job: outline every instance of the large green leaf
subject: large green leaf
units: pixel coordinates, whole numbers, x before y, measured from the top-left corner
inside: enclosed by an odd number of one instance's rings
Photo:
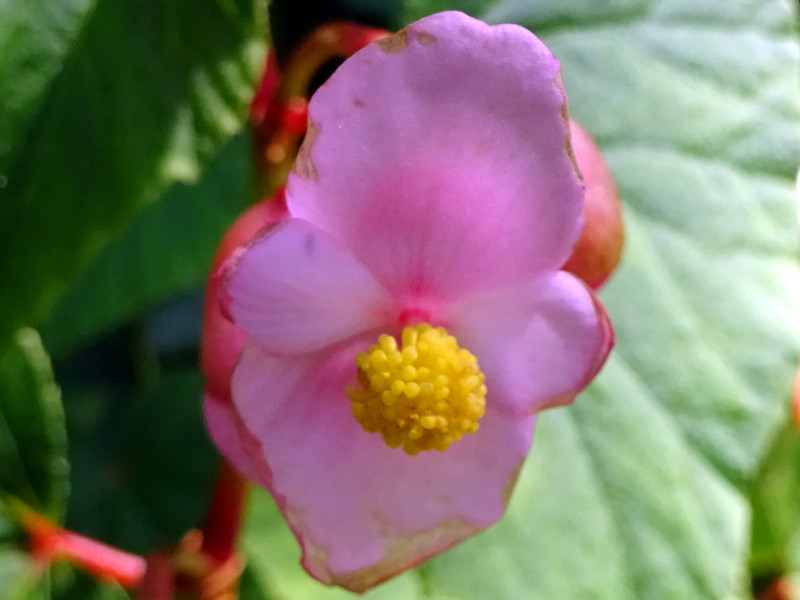
[[[493,22],[516,21],[539,34],[561,60],[572,114],[600,142],[618,182],[625,206],[627,249],[620,269],[602,295],[617,329],[617,349],[601,376],[574,406],[541,415],[533,450],[502,523],[417,570],[423,597],[452,600],[509,599],[717,600],[749,597],[749,488],[772,438],[783,421],[798,356],[798,250],[793,182],[800,141],[800,106],[797,93],[798,47],[790,4],[781,0],[650,0],[535,2],[520,0],[445,2],[417,0],[410,4],[415,17],[439,9],[460,7]],[[263,520],[253,519],[246,546],[254,568],[280,592],[275,598],[327,598],[286,565],[280,550],[274,555],[254,541],[262,533],[276,549],[291,544],[276,525],[264,535]],[[276,517],[261,505],[255,511]]]
[[[49,83],[57,73],[70,47],[74,42],[93,5],[93,0],[64,0],[60,2],[29,2],[25,0],[5,0],[0,7],[0,95],[3,99],[3,109],[0,114],[0,199],[4,196],[2,189],[7,183],[7,168],[12,147],[21,136],[40,106]]]
[[[68,471],[65,424],[60,392],[54,381],[49,359],[41,344],[38,334],[33,329],[22,329],[15,335],[13,342],[0,358],[0,471],[0,496],[13,496],[55,519],[61,519],[66,503]]]
[[[0,121],[0,134],[5,136],[0,211],[0,297],[4,298],[0,322],[0,341],[19,326],[41,320],[66,285],[131,217],[175,180],[192,181],[225,140],[240,127],[263,60],[266,8],[264,0],[221,0],[197,3],[190,0],[126,2],[96,0],[93,4],[48,0],[34,3],[12,2],[3,12],[22,15],[1,28],[8,39],[0,38],[1,47],[15,47],[14,39],[28,40],[0,61],[1,91],[11,90],[9,116]],[[36,30],[39,22],[49,29],[28,39],[24,32]]]
[[[239,135],[234,137],[194,184],[175,183],[159,201],[145,208],[120,238],[105,248],[61,299],[42,327],[42,336],[50,352],[56,357],[62,356],[100,335],[110,331],[181,293],[200,289],[207,277],[213,253],[225,230],[247,204],[252,176],[249,167],[252,152],[247,136]]]

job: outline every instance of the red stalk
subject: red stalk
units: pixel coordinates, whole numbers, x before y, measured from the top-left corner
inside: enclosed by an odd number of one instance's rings
[[[235,555],[236,543],[241,527],[248,486],[247,481],[236,471],[225,462],[220,470],[206,523],[203,529],[201,552],[219,564],[225,563]]]
[[[12,510],[30,536],[31,552],[32,556],[45,566],[54,560],[65,560],[98,578],[116,583],[127,588],[135,587],[143,578],[147,567],[145,559],[76,533],[61,528],[44,516],[21,504],[14,504]]]

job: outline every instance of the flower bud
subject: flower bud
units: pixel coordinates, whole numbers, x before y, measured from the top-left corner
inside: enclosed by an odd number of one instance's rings
[[[563,268],[577,276],[594,289],[599,289],[606,281],[618,264],[623,246],[624,238],[620,201],[616,185],[601,153],[594,141],[575,121],[570,120],[570,129],[572,148],[586,187],[585,196],[585,226],[572,255]]]

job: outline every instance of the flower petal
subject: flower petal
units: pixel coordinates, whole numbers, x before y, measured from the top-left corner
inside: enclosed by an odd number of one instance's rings
[[[251,481],[264,485],[271,479],[271,474],[262,457],[261,445],[244,425],[235,407],[229,399],[218,397],[206,390],[204,394],[203,407],[203,413],[209,435],[227,462],[238,470],[244,476]]]
[[[227,274],[224,285],[225,307],[235,324],[268,351],[285,354],[294,354],[314,351],[376,326],[387,319],[390,302],[384,290],[364,267],[340,244],[326,233],[301,220],[290,219],[278,225],[267,234],[253,241],[237,259]]]
[[[227,231],[220,243],[214,257],[206,290],[203,320],[203,329],[200,361],[208,392],[220,398],[226,398],[230,396],[229,386],[230,378],[246,338],[246,334],[223,316],[219,300],[220,292],[226,261],[260,231],[265,233],[268,228],[286,218],[287,214],[283,192],[279,191],[274,198],[261,201],[244,212]]]
[[[266,353],[255,345],[246,346],[232,381],[234,401],[244,423],[261,443],[264,458],[273,476],[268,486],[303,548],[303,566],[318,580],[361,592],[381,581],[432,556],[495,522],[502,514],[520,466],[529,448],[534,420],[532,416],[510,416],[490,409],[481,422],[481,430],[460,440],[444,452],[426,452],[414,457],[386,446],[379,435],[364,432],[353,418],[344,388],[355,379],[354,357],[370,340],[353,340],[317,354],[291,359]]]
[[[345,62],[315,95],[310,104],[310,131],[290,179],[286,197],[290,213],[329,231],[346,244],[395,297],[410,294],[448,300],[488,286],[509,285],[563,265],[582,228],[582,187],[569,153],[566,107],[557,59],[534,35],[517,25],[489,26],[460,13],[448,12],[422,19],[394,36],[363,49]]]
[[[535,412],[548,407],[570,403],[599,371],[613,345],[613,331],[604,309],[593,293],[576,277],[565,272],[558,272],[518,286],[477,294],[453,304],[445,315],[446,325],[463,346],[475,354],[486,376],[487,402],[519,414]]]

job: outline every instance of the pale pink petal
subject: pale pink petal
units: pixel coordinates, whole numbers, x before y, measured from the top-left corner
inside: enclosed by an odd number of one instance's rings
[[[445,314],[445,324],[462,345],[475,354],[485,375],[489,401],[511,412],[530,413],[552,406],[570,403],[595,375],[603,364],[613,344],[613,332],[603,307],[586,285],[574,276],[565,272],[558,272],[518,286],[480,293],[454,303]]]
[[[264,458],[273,476],[269,487],[303,548],[303,565],[315,578],[359,592],[444,550],[496,521],[502,514],[520,466],[529,449],[534,421],[533,416],[508,415],[489,406],[478,433],[463,438],[444,452],[425,452],[412,458],[399,449],[389,449],[378,434],[365,433],[353,418],[344,388],[355,379],[354,354],[373,340],[354,339],[319,353],[291,359],[268,354],[253,345],[246,346],[231,383],[235,403],[245,425],[261,443]]]
[[[271,474],[264,461],[260,443],[244,425],[233,403],[228,399],[217,397],[206,389],[204,393],[203,406],[203,413],[209,435],[227,462],[234,467],[246,478],[261,485],[265,485],[271,480]]]
[[[212,262],[211,273],[206,287],[200,362],[208,391],[218,397],[227,399],[230,395],[229,386],[230,378],[247,335],[221,314],[219,298],[223,272],[227,260],[259,232],[266,232],[269,227],[286,218],[287,214],[283,192],[279,191],[273,198],[259,202],[241,214],[226,232],[218,247]]]
[[[391,303],[384,289],[355,257],[328,234],[301,220],[290,219],[274,227],[268,234],[254,240],[237,259],[227,273],[223,291],[225,308],[235,324],[268,351],[291,354],[313,351],[374,327],[386,320]]]
[[[363,49],[345,62],[310,101],[310,132],[289,182],[287,198],[290,213],[329,231],[346,244],[395,297],[418,296],[447,300],[488,286],[507,285],[533,277],[543,270],[559,268],[569,255],[582,227],[582,186],[569,155],[566,110],[557,58],[531,33],[516,25],[489,26],[460,13],[448,12],[422,19],[398,34]]]

